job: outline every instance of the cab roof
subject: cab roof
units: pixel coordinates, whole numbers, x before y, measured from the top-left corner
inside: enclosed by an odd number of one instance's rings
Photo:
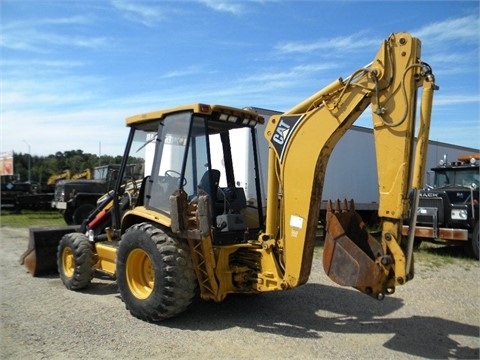
[[[192,112],[196,114],[212,116],[216,120],[232,123],[242,126],[248,126],[252,127],[259,123],[264,124],[264,118],[252,110],[242,109],[221,105],[211,105],[199,103],[184,105],[150,112],[132,116],[126,119],[126,125],[130,127],[139,124],[147,123],[150,121],[156,121],[174,113],[183,112]]]

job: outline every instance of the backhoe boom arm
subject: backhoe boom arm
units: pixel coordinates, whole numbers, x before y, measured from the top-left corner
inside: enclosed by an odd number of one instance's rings
[[[272,117],[265,131],[265,135],[270,144],[269,187],[267,209],[266,229],[263,238],[275,239],[278,249],[278,262],[285,271],[283,287],[293,287],[305,283],[309,277],[313,254],[314,240],[319,214],[323,183],[329,157],[339,140],[369,105],[371,106],[377,162],[379,190],[379,216],[382,221],[382,237],[379,243],[366,233],[360,217],[354,213],[353,205],[333,206],[327,217],[327,232],[324,253],[324,268],[331,278],[340,284],[353,286],[376,297],[393,292],[395,284],[404,284],[413,274],[413,267],[407,265],[401,237],[401,225],[410,208],[408,193],[411,188],[420,188],[423,182],[434,82],[430,67],[420,61],[420,41],[406,33],[396,33],[385,40],[373,62],[367,67],[357,70],[346,80],[339,79],[283,114]],[[424,87],[416,158],[414,161],[415,115],[417,88]],[[413,185],[410,180],[414,174]]]

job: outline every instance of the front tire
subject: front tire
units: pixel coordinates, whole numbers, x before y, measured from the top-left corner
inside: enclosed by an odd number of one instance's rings
[[[477,222],[474,229],[473,234],[471,241],[471,247],[473,255],[478,261],[479,259],[479,253],[480,241],[479,226],[479,222]]]
[[[163,231],[147,223],[132,225],[122,237],[117,254],[117,282],[120,293],[126,307],[132,315],[142,320],[150,322],[157,322],[175,316],[186,310],[193,301],[196,293],[197,282],[191,259],[188,245],[184,242],[170,236]]]
[[[94,274],[94,267],[95,261],[92,246],[85,235],[81,233],[70,233],[63,236],[58,246],[57,257],[57,266],[60,277],[65,286],[71,290],[79,290],[88,286],[93,278]]]
[[[72,218],[74,226],[75,225],[81,225],[83,222],[90,214],[95,208],[95,206],[91,204],[86,203],[81,205],[74,211]]]
[[[73,215],[71,211],[67,210],[66,209],[63,213],[63,217],[66,224],[69,225],[74,225]]]

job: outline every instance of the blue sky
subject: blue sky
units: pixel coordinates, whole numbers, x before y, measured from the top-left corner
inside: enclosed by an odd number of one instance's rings
[[[0,0],[1,138],[0,150],[46,155],[61,151],[80,149],[87,153],[121,155],[128,131],[123,122],[127,116],[193,102],[217,103],[239,107],[251,106],[285,111],[338,77],[345,77],[373,59],[383,39],[393,32],[407,31],[422,40],[422,59],[433,67],[440,90],[435,95],[430,139],[480,149],[479,47],[480,43],[479,1],[473,1],[253,1],[201,0],[197,1],[71,0]],[[357,121],[356,125],[370,127],[369,111]]]

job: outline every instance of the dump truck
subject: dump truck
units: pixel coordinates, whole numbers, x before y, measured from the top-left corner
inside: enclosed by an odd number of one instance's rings
[[[230,145],[237,131],[248,128],[252,138],[253,153],[258,158],[256,126],[265,120],[254,111],[227,106],[196,103],[135,115],[125,119],[130,130],[115,187],[79,227],[74,229],[62,228],[31,231],[29,245],[21,260],[33,275],[56,269],[66,289],[78,291],[88,286],[96,274],[116,279],[121,298],[132,315],[144,321],[157,322],[182,314],[198,296],[203,300],[221,302],[231,293],[254,294],[289,290],[306,283],[310,275],[324,179],[329,157],[336,144],[366,109],[371,107],[376,151],[381,232],[377,238],[367,232],[365,224],[355,211],[354,200],[332,200],[328,206],[323,261],[324,272],[337,284],[352,287],[378,300],[394,293],[397,286],[405,284],[414,277],[413,255],[414,221],[408,236],[402,236],[402,224],[409,214],[415,214],[419,196],[409,197],[411,189],[417,194],[422,187],[434,90],[438,89],[430,66],[421,60],[421,41],[407,33],[394,33],[384,40],[372,63],[357,70],[345,79],[339,78],[282,114],[270,117],[263,134],[269,143],[266,203],[248,204],[242,187],[236,186],[235,155]],[[128,159],[132,156],[144,158],[144,178],[138,181],[124,179]],[[214,152],[222,152],[223,170],[213,168],[211,159]],[[417,121],[416,111],[419,88],[422,88],[420,113]],[[255,188],[260,192],[259,167],[256,161]],[[416,128],[418,143],[413,147]]]
[[[480,153],[460,156],[457,160],[449,162],[446,155],[437,166],[431,169],[434,175],[433,184],[429,185],[419,193],[419,204],[416,215],[417,221],[415,231],[415,245],[418,246],[424,241],[445,243],[451,245],[467,245],[470,253],[479,260],[480,237],[479,232],[479,215]],[[409,226],[404,225],[404,234],[409,233]]]

